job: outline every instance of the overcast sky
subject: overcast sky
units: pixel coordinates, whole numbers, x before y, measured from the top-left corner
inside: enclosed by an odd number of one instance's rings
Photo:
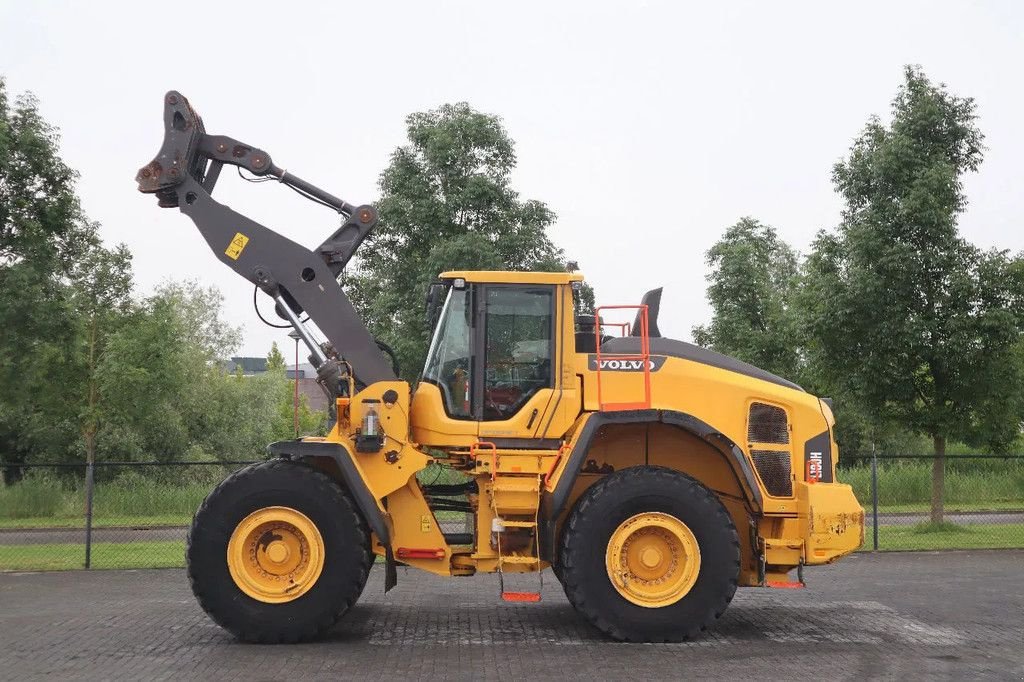
[[[922,64],[928,76],[977,101],[988,152],[980,172],[966,181],[971,205],[960,225],[965,236],[979,246],[1024,249],[1020,161],[1024,156],[1021,73],[1024,62],[1024,3],[998,2],[765,3],[603,2],[330,2],[39,2],[0,0],[0,69],[11,92],[34,91],[45,117],[62,130],[62,156],[80,172],[79,192],[89,217],[100,222],[107,242],[125,242],[132,251],[140,296],[165,279],[195,279],[223,290],[228,320],[244,328],[243,354],[265,355],[273,339],[291,345],[284,333],[261,326],[251,311],[251,286],[218,262],[188,218],[135,191],[134,172],[154,156],[162,139],[162,93],[173,88],[184,93],[204,118],[208,132],[230,135],[271,152],[275,162],[355,204],[376,199],[378,175],[404,137],[405,115],[456,100],[501,116],[517,147],[519,163],[513,183],[523,196],[544,201],[559,215],[551,237],[579,262],[601,303],[634,303],[649,288],[665,286],[660,325],[665,335],[689,340],[691,327],[708,319],[703,254],[728,226],[746,214],[767,222],[803,253],[818,230],[836,225],[840,208],[829,174],[871,114],[886,116],[906,63]],[[247,185],[226,172],[215,196],[299,242],[315,247],[338,224],[335,216],[277,185]]]

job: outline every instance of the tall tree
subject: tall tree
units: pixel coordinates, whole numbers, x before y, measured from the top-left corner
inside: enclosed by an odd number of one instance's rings
[[[76,440],[77,420],[65,410],[65,390],[77,378],[68,349],[74,346],[77,330],[69,285],[73,267],[97,242],[95,227],[85,220],[75,193],[76,174],[59,158],[59,135],[40,115],[36,99],[24,94],[11,103],[0,77],[0,326],[4,331],[0,336],[0,464],[24,463],[34,452],[62,456]],[[7,466],[2,469],[7,482],[20,477],[20,468]]]
[[[79,329],[76,358],[81,368],[77,375],[83,384],[79,392],[80,406],[80,433],[84,444],[86,461],[95,462],[96,442],[104,411],[101,400],[99,368],[108,340],[126,320],[133,307],[131,296],[132,286],[131,255],[123,244],[109,250],[97,244],[72,266],[73,279],[71,301]]]
[[[241,329],[233,326],[222,318],[224,299],[222,292],[212,284],[204,286],[195,280],[167,281],[156,288],[150,301],[155,304],[170,306],[181,323],[186,343],[200,352],[208,362],[226,359],[242,343]]]
[[[714,313],[710,325],[694,327],[693,336],[698,344],[735,357],[787,378],[798,379],[800,372],[800,347],[796,314],[793,305],[799,273],[797,253],[779,238],[774,228],[749,217],[745,217],[727,229],[723,237],[707,251],[706,260],[709,267],[707,295]]]
[[[286,361],[277,344],[274,340],[267,356],[267,363],[266,368],[268,372],[279,372],[283,373],[286,367]]]
[[[514,145],[498,117],[475,111],[466,103],[444,105],[435,110],[412,114],[406,119],[409,144],[397,148],[380,179],[382,196],[378,203],[382,222],[359,249],[359,271],[345,282],[354,302],[368,320],[371,332],[394,348],[405,377],[414,378],[422,366],[428,341],[424,313],[424,297],[427,285],[442,271],[452,269],[483,269],[516,270],[564,269],[563,252],[552,243],[546,232],[556,217],[543,202],[521,199],[509,181],[516,164]]]
[[[100,397],[107,416],[102,425],[100,452],[122,458],[169,460],[185,458],[194,454],[232,456],[240,454],[230,443],[231,435],[247,429],[251,423],[272,421],[282,395],[260,396],[247,376],[237,384],[223,372],[222,361],[234,350],[240,331],[223,321],[220,291],[198,286],[191,282],[167,282],[139,304],[139,311],[109,337],[98,368]],[[259,453],[249,450],[246,457]]]
[[[815,241],[801,295],[816,373],[834,386],[857,397],[871,415],[932,438],[934,452],[931,520],[941,522],[943,515],[945,449],[948,438],[966,438],[984,431],[992,439],[1004,438],[1020,424],[1003,421],[998,409],[1018,388],[1003,380],[1017,371],[1014,349],[1021,332],[1021,276],[1004,252],[981,252],[958,235],[957,219],[967,205],[962,178],[981,164],[983,149],[974,100],[954,95],[943,85],[933,85],[918,67],[907,67],[904,82],[892,103],[892,120],[888,126],[873,117],[853,145],[848,157],[834,167],[833,182],[846,204],[837,232],[820,234]]]

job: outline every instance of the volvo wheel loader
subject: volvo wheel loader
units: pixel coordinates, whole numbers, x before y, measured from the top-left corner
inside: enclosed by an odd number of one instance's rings
[[[583,277],[575,272],[444,272],[426,294],[432,341],[416,388],[398,377],[385,347],[373,338],[338,282],[359,246],[379,220],[374,206],[349,204],[276,165],[265,151],[226,136],[209,134],[186,98],[172,90],[164,99],[164,142],[156,158],[137,173],[138,189],[191,217],[217,258],[266,294],[308,347],[321,385],[331,399],[328,435],[272,443],[268,461],[237,470],[210,493],[194,516],[187,542],[188,575],[197,600],[213,620],[242,640],[265,642],[307,641],[332,627],[360,597],[375,559],[382,562],[385,591],[396,585],[400,565],[452,578],[497,572],[505,601],[537,602],[542,571],[549,567],[582,617],[615,640],[646,642],[679,641],[700,633],[722,615],[738,586],[803,586],[803,567],[832,562],[862,545],[864,513],[849,487],[834,479],[838,453],[830,404],[777,375],[693,345],[661,337],[657,323],[661,291],[652,291],[636,306],[606,306],[582,315],[576,302]],[[298,244],[211,198],[225,164],[259,179],[275,180],[341,215],[341,226],[314,250]],[[439,484],[421,474],[429,467],[457,471],[461,480]],[[469,518],[469,532],[445,532],[443,524],[452,514]]]

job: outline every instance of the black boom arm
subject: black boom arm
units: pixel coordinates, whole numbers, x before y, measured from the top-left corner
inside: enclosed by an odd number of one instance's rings
[[[172,90],[164,98],[165,141],[155,159],[139,171],[136,178],[140,192],[156,194],[161,207],[178,208],[193,220],[217,258],[274,299],[278,309],[306,342],[318,367],[331,359],[298,320],[303,311],[323,332],[340,359],[347,361],[360,385],[396,378],[394,371],[336,280],[368,233],[377,225],[378,213],[371,205],[354,206],[275,166],[267,153],[226,136],[207,135],[202,121],[182,94]],[[344,217],[343,225],[313,252],[211,198],[211,194],[224,164],[234,165],[254,175],[273,177],[310,199],[333,209]]]

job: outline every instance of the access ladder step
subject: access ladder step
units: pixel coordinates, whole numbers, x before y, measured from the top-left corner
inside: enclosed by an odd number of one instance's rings
[[[530,476],[508,476],[502,475],[497,477],[491,482],[490,489],[491,500],[490,505],[499,516],[536,516],[540,495],[540,477],[536,475]]]
[[[501,523],[502,526],[508,528],[532,528],[537,526],[537,523],[534,521],[516,521],[502,520]]]
[[[805,583],[796,581],[766,581],[765,586],[770,588],[783,589],[802,589],[806,587]]]
[[[538,592],[502,592],[501,597],[503,601],[510,602],[541,602],[541,594]]]
[[[499,556],[499,563],[530,565],[539,563],[539,559],[536,557],[515,555]]]
[[[774,538],[763,538],[764,548],[764,561],[767,566],[792,566],[802,564],[804,555],[804,540],[786,540]]]
[[[538,476],[521,476],[499,475],[493,480],[493,490],[501,492],[535,492],[540,490],[540,480]]]

